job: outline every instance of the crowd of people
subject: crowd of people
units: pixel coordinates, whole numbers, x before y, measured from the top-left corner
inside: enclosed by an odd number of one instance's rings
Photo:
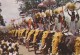
[[[18,52],[19,51],[19,45],[17,41],[15,38],[9,35],[5,35],[5,34],[1,36],[0,36],[0,55],[18,55],[20,53]],[[4,35],[5,35],[5,36]]]
[[[79,25],[79,11],[78,13],[79,10],[76,11],[75,8],[75,4],[72,3],[70,4],[64,7],[67,7],[65,9],[67,10],[62,9],[62,7],[57,8],[53,10],[50,9],[46,10],[42,11],[44,10],[40,11],[38,11],[33,14],[33,16],[32,16],[26,21],[27,18],[24,19],[24,17],[22,21],[23,21],[20,25],[16,25],[16,28],[14,29],[22,29],[27,28],[31,30],[33,29],[36,30],[34,29],[42,30],[46,31],[44,30],[57,31],[61,31],[62,33],[63,30],[67,30],[71,32],[71,33],[75,35],[75,34],[79,29],[80,28]],[[24,13],[23,11],[22,13]]]
[[[65,30],[67,30],[73,33],[74,34],[79,30],[79,25],[78,22],[79,22],[79,14],[78,13],[77,14],[75,14],[76,12],[75,11],[71,11],[71,14],[67,12],[68,13],[68,15],[65,15],[63,14],[63,11],[60,11],[61,13],[59,13],[57,11],[55,11],[55,14],[51,14],[48,12],[48,13],[45,13],[45,12],[37,12],[37,13],[35,13],[34,17],[29,19],[27,22],[25,19],[23,22],[20,26],[17,26],[17,29],[24,29],[25,28],[29,29],[29,30],[35,30],[38,29],[38,30],[43,30],[43,31],[50,30],[50,31],[61,31],[61,32]],[[71,20],[67,20],[67,19],[71,19]],[[69,22],[69,21],[71,21]],[[49,11],[49,10],[48,10]],[[51,10],[50,11],[51,11]],[[69,16],[69,17],[68,17]],[[27,19],[27,18],[26,18]],[[78,25],[77,25],[78,24]],[[74,30],[73,30],[74,29]]]
[[[19,55],[19,49],[18,38],[20,40],[19,43],[23,45],[24,44],[26,44],[26,37],[28,36],[28,35],[28,31],[27,34],[26,34],[25,34],[24,29],[25,31],[25,29],[30,31],[33,30],[37,30],[37,29],[41,31],[46,31],[61,32],[65,32],[66,30],[72,33],[73,35],[80,34],[79,32],[78,34],[79,30],[78,32],[79,29],[77,25],[77,24],[79,21],[79,13],[78,12],[76,13],[74,9],[75,8],[71,8],[71,10],[69,9],[68,8],[66,14],[68,15],[63,14],[66,12],[62,10],[64,9],[58,10],[60,9],[55,9],[52,13],[52,10],[48,10],[40,12],[41,11],[36,12],[32,18],[31,16],[27,22],[25,19],[24,19],[22,23],[20,25],[16,25],[15,28],[14,26],[12,30],[12,27],[10,31],[13,30],[14,30],[14,34],[13,32],[10,36],[9,34],[4,36],[3,34],[0,38],[0,54],[3,55]],[[71,6],[71,7],[75,7],[73,6],[75,5]],[[70,23],[69,20],[66,19],[70,19]],[[22,30],[23,28],[24,30]],[[35,33],[34,31],[33,33]],[[29,34],[31,34],[30,32]],[[24,36],[26,35],[27,35],[27,36]]]

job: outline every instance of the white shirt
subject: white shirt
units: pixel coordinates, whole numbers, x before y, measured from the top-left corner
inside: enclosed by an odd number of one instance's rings
[[[12,48],[16,47],[15,46],[15,43],[12,43]]]
[[[11,43],[7,42],[7,46],[9,46],[9,44]]]
[[[8,50],[9,50],[13,47],[9,46]]]
[[[17,55],[17,54],[16,50],[14,53],[13,51],[13,55]]]
[[[9,55],[14,55],[11,53],[9,53]]]

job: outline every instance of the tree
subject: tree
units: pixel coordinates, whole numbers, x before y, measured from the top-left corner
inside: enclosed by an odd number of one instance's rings
[[[0,25],[5,26],[5,23],[2,15],[0,15]]]
[[[30,10],[30,9],[34,9],[38,7],[36,6],[42,1],[40,0],[20,0],[23,1],[24,5],[23,9],[21,5],[20,9],[25,12],[26,12]]]
[[[57,4],[57,6],[61,6],[66,4],[68,2],[72,2],[72,0],[56,0]]]

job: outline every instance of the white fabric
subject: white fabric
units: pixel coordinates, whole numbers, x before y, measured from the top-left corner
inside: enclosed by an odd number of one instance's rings
[[[58,18],[55,18],[55,27],[58,23]]]
[[[64,33],[68,31],[65,27],[62,32],[64,32]]]
[[[14,48],[15,44],[16,43],[12,43],[12,48]]]
[[[9,44],[11,43],[7,42],[7,46],[9,46]]]
[[[9,50],[13,47],[9,46],[8,50]]]
[[[11,53],[9,53],[9,55],[14,55]]]
[[[58,23],[57,26],[57,30],[61,31],[61,23]]]
[[[52,32],[56,32],[55,26],[54,24]]]
[[[68,33],[64,33],[64,34],[68,36]]]
[[[50,33],[56,32],[54,31],[50,31]]]
[[[74,35],[70,32],[68,32],[68,35]]]
[[[13,55],[17,55],[17,54],[16,50],[13,54]]]
[[[76,27],[75,24],[76,26],[75,21],[72,22],[71,20],[70,25],[70,33],[71,31],[74,35],[76,31]]]
[[[6,48],[6,46],[3,47]]]

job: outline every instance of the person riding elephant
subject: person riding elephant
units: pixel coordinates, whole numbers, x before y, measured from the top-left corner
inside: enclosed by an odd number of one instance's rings
[[[78,12],[75,11],[76,7],[74,3],[70,3],[66,4],[68,15],[70,16],[70,20],[69,31],[73,33],[75,36],[76,30],[78,27],[77,28],[77,23],[79,20],[79,16]]]

